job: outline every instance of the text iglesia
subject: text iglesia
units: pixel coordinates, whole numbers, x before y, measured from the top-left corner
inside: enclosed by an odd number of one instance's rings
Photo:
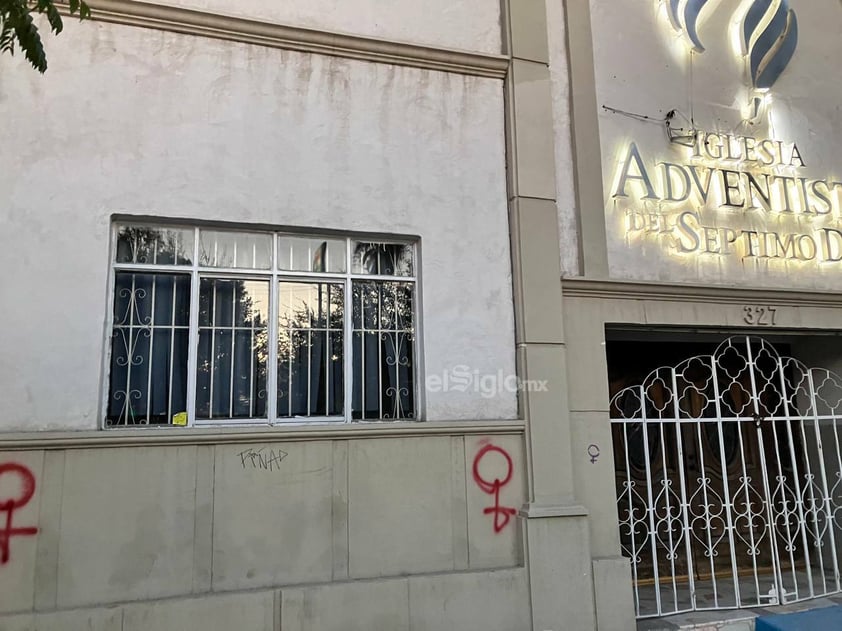
[[[700,253],[809,261],[842,261],[842,183],[833,177],[817,178],[805,176],[802,172],[806,165],[797,144],[775,140],[700,131],[694,135],[685,161],[660,161],[648,167],[635,142],[630,143],[621,158],[612,192],[615,204],[625,215],[627,234],[641,233],[660,236],[673,251],[680,254]]]

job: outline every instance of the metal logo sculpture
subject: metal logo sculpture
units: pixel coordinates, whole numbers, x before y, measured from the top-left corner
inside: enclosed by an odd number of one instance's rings
[[[745,0],[738,7],[734,15],[742,15],[739,42],[741,49],[734,52],[748,59],[752,87],[757,90],[767,90],[773,86],[793,57],[798,42],[798,27],[796,15],[789,5],[789,0]],[[717,3],[706,0],[667,0],[667,12],[673,28],[685,37],[694,52],[701,53],[705,50],[698,33],[699,20],[704,9]]]

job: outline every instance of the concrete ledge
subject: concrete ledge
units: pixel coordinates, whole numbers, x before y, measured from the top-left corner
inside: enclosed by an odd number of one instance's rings
[[[767,302],[783,306],[812,307],[842,307],[842,294],[817,291],[803,291],[745,287],[716,287],[691,284],[650,283],[638,281],[605,281],[582,278],[563,278],[562,283],[564,297],[595,298],[617,300],[664,300],[676,302],[694,302],[743,305],[749,302]]]
[[[584,506],[578,505],[564,505],[532,503],[523,506],[517,514],[528,519],[550,518],[561,517],[586,517],[589,511]]]
[[[88,0],[93,20],[131,26],[143,27],[277,48],[468,75],[500,79],[505,78],[509,65],[508,57],[419,45],[282,25],[184,8],[166,6],[130,0]],[[66,2],[62,2],[64,15],[69,15]]]
[[[236,444],[260,442],[279,442],[333,440],[364,438],[489,435],[521,435],[526,427],[523,421],[463,421],[442,423],[422,422],[355,423],[338,425],[275,426],[240,428],[225,427],[204,429],[175,427],[69,431],[59,432],[49,431],[0,434],[0,451],[33,450],[48,450],[116,447]]]

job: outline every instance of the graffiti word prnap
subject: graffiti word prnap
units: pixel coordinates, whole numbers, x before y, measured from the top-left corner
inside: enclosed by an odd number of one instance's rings
[[[266,447],[262,447],[256,450],[252,448],[243,451],[238,454],[240,458],[243,469],[249,468],[270,471],[278,470],[282,461],[289,455],[285,452],[278,449],[266,449]]]

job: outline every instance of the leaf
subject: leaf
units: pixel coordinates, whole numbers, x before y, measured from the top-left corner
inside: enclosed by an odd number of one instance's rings
[[[11,23],[7,18],[0,16],[0,52],[8,52],[13,55],[14,53],[14,32]]]
[[[45,15],[53,33],[58,34],[62,32],[64,25],[59,11],[55,4],[56,0],[0,0],[0,53],[14,54],[16,47],[23,51],[26,58],[35,69],[44,74],[47,68],[47,60],[40,35],[31,15],[33,12]],[[91,9],[84,0],[67,0],[71,15],[78,12],[80,20],[91,17]]]
[[[47,18],[54,33],[59,34],[63,29],[63,23],[60,14],[53,3],[49,2],[46,9]]]
[[[75,14],[78,10],[80,15],[80,19],[84,19],[89,18],[91,14],[91,10],[89,6],[82,0],[70,0],[68,1],[70,12],[71,14]]]
[[[90,6],[86,3],[82,1],[80,4],[81,9],[80,12],[80,19],[85,19],[91,17],[91,11]]]
[[[19,44],[24,53],[25,57],[35,69],[42,73],[46,72],[47,66],[47,62],[42,42],[28,9],[13,5],[13,10],[10,15],[12,15],[15,33]]]
[[[14,32],[8,22],[9,21],[4,21],[2,29],[0,32],[0,53],[7,52],[11,55],[14,55],[14,45],[15,41],[14,36]]]

